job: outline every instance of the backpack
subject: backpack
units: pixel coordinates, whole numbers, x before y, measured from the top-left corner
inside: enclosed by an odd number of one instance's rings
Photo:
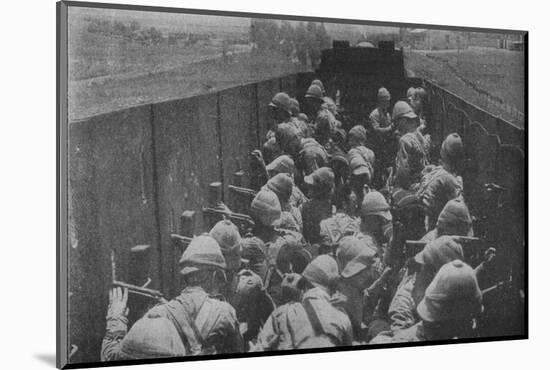
[[[214,315],[215,302],[206,296],[194,317],[189,313],[186,305],[178,302],[169,302],[161,306],[165,311],[166,317],[172,321],[180,337],[188,355],[192,356],[210,354],[215,354],[216,350],[213,345],[208,345],[204,334],[210,332],[214,323],[216,322],[216,315]]]

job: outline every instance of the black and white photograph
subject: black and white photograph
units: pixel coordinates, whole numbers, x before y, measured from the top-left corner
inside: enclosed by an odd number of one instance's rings
[[[527,69],[528,31],[369,21],[367,12],[354,21],[297,14],[293,16],[74,2],[57,2],[58,44],[58,154],[61,158],[57,298],[57,367],[77,367],[324,352],[523,339],[527,338]]]

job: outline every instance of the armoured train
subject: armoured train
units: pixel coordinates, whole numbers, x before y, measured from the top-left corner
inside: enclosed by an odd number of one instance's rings
[[[316,72],[288,75],[194,97],[139,106],[69,122],[69,225],[68,229],[69,289],[69,341],[67,350],[73,362],[98,361],[102,337],[104,333],[108,290],[115,281],[123,281],[171,297],[178,293],[177,258],[192,235],[200,233],[221,216],[218,205],[223,202],[233,209],[232,219],[241,224],[247,223],[246,209],[238,208],[250,187],[249,152],[260,146],[267,130],[268,113],[267,104],[276,92],[284,91],[301,100],[312,79],[319,78],[324,82],[329,96],[337,96],[347,120],[360,123],[375,106],[378,87],[385,86],[391,93],[393,102],[404,97],[409,86],[423,86],[429,96],[425,112],[433,141],[438,144],[448,133],[457,132],[463,139],[467,155],[463,174],[465,195],[473,217],[476,234],[487,244],[498,250],[498,265],[489,281],[482,283],[487,291],[485,314],[488,319],[480,321],[480,336],[513,336],[525,333],[524,308],[526,252],[525,224],[526,138],[524,130],[469,103],[462,98],[428,80],[406,77],[402,50],[396,50],[391,43],[383,43],[377,48],[354,48],[343,42],[335,42],[333,48],[323,51],[321,64]],[[147,298],[132,296],[129,305],[134,317],[139,314]]]

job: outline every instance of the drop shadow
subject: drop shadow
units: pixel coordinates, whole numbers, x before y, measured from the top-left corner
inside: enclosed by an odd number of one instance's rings
[[[56,355],[54,354],[34,354],[34,357],[44,363],[53,367],[56,367]]]

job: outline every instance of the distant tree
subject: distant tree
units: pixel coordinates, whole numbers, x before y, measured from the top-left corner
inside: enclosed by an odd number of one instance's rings
[[[135,32],[140,30],[141,26],[139,22],[135,20],[134,20],[130,22],[130,26],[129,27],[132,32]]]
[[[321,50],[327,49],[331,47],[331,38],[328,34],[324,25],[324,23],[322,23],[317,27],[316,32],[316,36]]]
[[[307,48],[311,63],[312,68],[315,69],[316,66],[320,57],[321,52],[320,51],[321,49],[319,41],[317,37],[317,27],[316,23],[312,22],[308,22],[306,27],[307,31]]]
[[[125,24],[123,22],[119,21],[115,21],[113,25],[113,33],[119,35],[124,36],[127,32],[127,28]]]
[[[290,58],[294,51],[295,45],[294,47],[295,41],[295,31],[291,24],[287,21],[283,21],[279,29],[280,46],[280,50],[282,51],[284,55]]]
[[[295,30],[295,39],[296,53],[297,57],[301,64],[307,65],[308,46],[307,31],[305,26],[303,22],[300,22],[297,26]]]
[[[153,44],[158,44],[162,42],[163,40],[163,33],[154,27],[150,27],[149,30],[149,35],[150,39]]]
[[[99,24],[95,22],[90,22],[92,23],[89,23],[87,28],[87,32],[92,33],[96,33],[100,32],[100,28]]]

